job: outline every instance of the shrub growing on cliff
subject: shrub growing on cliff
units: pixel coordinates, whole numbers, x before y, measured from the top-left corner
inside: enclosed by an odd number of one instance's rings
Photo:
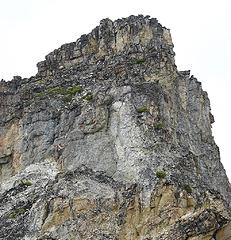
[[[166,173],[165,171],[161,170],[157,171],[156,174],[157,178],[161,179],[165,178],[167,174]]]
[[[75,86],[69,87],[67,88],[63,87],[59,87],[49,88],[47,92],[52,95],[60,94],[61,95],[75,95],[77,93],[81,93],[82,89],[81,86],[77,85]]]
[[[148,106],[143,106],[137,109],[138,114],[139,113],[148,112],[149,111],[147,107]]]
[[[81,93],[82,91],[82,90],[81,86],[77,85],[76,86],[68,87],[67,90],[67,94],[69,94],[73,95],[77,93]]]

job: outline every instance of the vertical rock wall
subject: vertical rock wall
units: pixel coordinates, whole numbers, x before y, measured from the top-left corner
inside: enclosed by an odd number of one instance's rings
[[[27,80],[16,76],[11,82],[0,82],[0,194],[0,239],[157,239],[213,239],[229,239],[230,205],[231,189],[219,156],[219,151],[214,141],[211,130],[213,118],[207,93],[202,90],[201,83],[187,71],[178,71],[174,61],[173,45],[169,30],[161,26],[156,19],[139,15],[112,21],[106,18],[90,33],[82,36],[75,42],[64,45],[47,55],[45,60],[38,64],[38,73]]]

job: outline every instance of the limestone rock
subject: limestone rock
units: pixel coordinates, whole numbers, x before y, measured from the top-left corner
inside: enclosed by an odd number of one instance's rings
[[[90,33],[82,36],[75,42],[64,45],[47,55],[44,61],[38,63],[38,74],[28,79],[23,79],[17,76],[12,81],[0,83],[0,239],[49,240],[47,239],[76,240],[80,239],[167,240],[230,239],[231,201],[231,188],[220,160],[219,150],[214,141],[211,130],[214,119],[210,111],[210,105],[207,93],[202,90],[201,83],[187,71],[178,71],[174,61],[173,43],[168,29],[160,25],[156,19],[139,15],[112,21],[106,18]]]

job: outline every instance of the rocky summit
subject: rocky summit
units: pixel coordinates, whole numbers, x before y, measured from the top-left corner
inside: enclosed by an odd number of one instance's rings
[[[28,240],[147,240],[231,240],[231,188],[220,160],[219,150],[212,135],[211,125],[214,121],[207,93],[202,90],[201,83],[187,71],[178,71],[174,61],[173,45],[169,29],[162,27],[155,18],[140,15],[116,20],[104,19],[91,33],[81,36],[77,41],[63,45],[46,56],[44,61],[38,63],[38,73],[30,78],[14,77],[12,81],[0,81],[0,239],[9,240],[23,239]]]

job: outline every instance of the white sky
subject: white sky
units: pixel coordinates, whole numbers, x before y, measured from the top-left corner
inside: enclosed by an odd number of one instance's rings
[[[201,81],[204,89],[208,92],[211,102],[212,112],[215,116],[215,124],[213,124],[213,133],[221,152],[221,158],[230,179],[231,179],[231,155],[230,151],[231,125],[231,83],[230,79],[231,61],[231,4],[229,0],[119,0],[32,0],[0,0],[0,79],[10,80],[15,75],[20,75],[23,77],[29,77],[36,73],[36,63],[44,59],[45,55],[61,45],[65,43],[75,41],[82,34],[88,33],[97,25],[101,19],[108,17],[114,20],[121,17],[140,14],[156,17],[162,25],[171,29],[172,37],[174,42],[176,55],[176,61],[179,70],[191,70],[191,73]]]

